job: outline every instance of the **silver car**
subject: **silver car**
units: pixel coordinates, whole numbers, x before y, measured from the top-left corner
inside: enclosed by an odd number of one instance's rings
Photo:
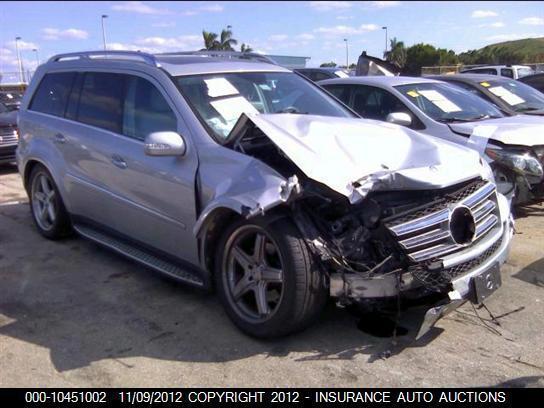
[[[357,77],[320,81],[319,84],[332,93],[364,118],[386,121],[409,127],[420,132],[465,146],[477,151],[492,165],[498,189],[501,193],[511,197],[514,204],[521,204],[536,199],[544,199],[544,122],[541,118],[524,115],[508,116],[490,103],[464,90],[444,82],[426,78],[398,77]],[[513,99],[518,97],[502,87],[498,87],[505,97]]]
[[[286,69],[267,63],[193,55],[152,55],[135,52],[88,52],[55,56],[37,70],[22,103],[19,119],[21,137],[17,151],[18,166],[29,196],[33,218],[41,235],[56,240],[73,231],[165,274],[198,287],[216,289],[230,318],[242,331],[257,337],[281,336],[302,329],[318,317],[329,295],[345,305],[363,304],[370,306],[438,293],[445,301],[431,310],[423,331],[443,314],[468,300],[479,304],[500,286],[500,266],[507,257],[513,230],[507,199],[496,191],[489,166],[473,151],[395,125],[357,119],[355,114],[310,81]]]

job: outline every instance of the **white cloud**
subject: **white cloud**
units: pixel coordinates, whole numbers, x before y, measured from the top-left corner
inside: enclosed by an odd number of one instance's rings
[[[18,48],[20,51],[27,50],[37,49],[38,47],[35,43],[23,41],[24,40],[19,40],[18,43]],[[15,50],[15,41],[10,41],[6,43],[6,44],[10,49]]]
[[[336,17],[337,20],[349,20],[353,19],[353,16],[347,16],[341,15]]]
[[[528,17],[519,21],[520,24],[529,25],[544,25],[544,18],[536,17]]]
[[[47,40],[72,39],[88,39],[88,33],[83,30],[72,28],[67,29],[63,30],[55,28],[45,28],[42,30],[43,34],[43,38]]]
[[[400,1],[372,1],[372,6],[376,7],[377,8],[384,8],[395,7],[399,5],[400,5]]]
[[[117,4],[112,6],[112,10],[121,11],[132,12],[142,14],[149,14],[156,15],[165,14],[169,14],[170,12],[169,10],[156,8],[143,3],[142,1],[128,1],[121,4]]]
[[[352,7],[351,3],[347,1],[310,1],[309,5],[313,8],[318,11],[344,10],[348,9]]]
[[[495,23],[483,24],[482,24],[477,27],[483,28],[487,28],[485,27],[492,28],[501,28],[505,26],[506,25],[502,22],[493,22]]]
[[[320,27],[314,30],[314,32],[320,33],[333,36],[340,35],[351,35],[360,34],[377,30],[381,27],[375,24],[362,24],[361,26],[357,27],[348,26],[344,25],[339,25],[331,27]]]
[[[303,33],[301,34],[300,34],[295,37],[297,40],[308,41],[315,39],[315,36],[312,34],[307,33]]]
[[[190,51],[202,48],[202,38],[198,35],[181,35],[183,36],[171,37],[160,37],[158,36],[142,38],[138,39],[131,43],[112,42],[107,44],[108,49],[113,50],[122,50],[139,51],[151,53],[155,53],[181,51]]]
[[[212,5],[207,5],[200,7],[199,6],[199,10],[206,12],[221,12],[225,9],[224,8],[222,5],[216,4],[210,4]]]
[[[495,17],[499,15],[495,12],[490,10],[476,10],[472,12],[471,17],[474,18],[480,18]]]
[[[151,24],[152,27],[161,28],[169,28],[177,26],[175,22],[157,22],[159,23],[155,23]]]
[[[277,35],[272,35],[268,37],[269,41],[275,41],[273,42],[280,41],[284,41],[288,39],[288,35],[284,34],[275,34]]]

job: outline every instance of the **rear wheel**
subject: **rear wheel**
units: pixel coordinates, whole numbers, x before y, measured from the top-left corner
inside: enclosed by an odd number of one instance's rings
[[[36,165],[32,170],[29,181],[30,186],[29,193],[31,210],[35,224],[41,234],[47,238],[52,239],[58,239],[68,235],[71,231],[71,225],[69,217],[57,188],[50,174],[44,166]]]
[[[216,264],[215,279],[220,297],[231,320],[244,332],[255,337],[275,337],[285,335],[305,328],[319,315],[327,299],[327,293],[321,272],[314,265],[310,253],[299,232],[290,221],[283,219],[270,224],[242,220],[235,223],[225,231],[219,247],[220,256]]]

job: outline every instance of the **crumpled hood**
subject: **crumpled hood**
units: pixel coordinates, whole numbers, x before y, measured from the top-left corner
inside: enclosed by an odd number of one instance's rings
[[[461,123],[453,123],[448,126],[455,132],[470,136],[474,133],[484,135],[489,139],[495,140],[507,144],[530,146],[540,145],[544,145],[544,118],[526,115],[518,115],[516,116],[492,119],[480,121]]]
[[[484,167],[480,164],[478,153],[451,143],[430,137],[403,127],[382,122],[352,118],[341,118],[307,115],[283,114],[249,114],[245,116],[256,125],[266,135],[309,177],[348,197],[352,203],[360,200],[371,190],[423,189],[444,187],[464,181],[477,176],[484,176]]]

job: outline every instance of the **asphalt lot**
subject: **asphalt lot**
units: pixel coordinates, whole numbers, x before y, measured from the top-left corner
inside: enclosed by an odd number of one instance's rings
[[[415,328],[422,311],[416,309],[406,315],[402,325],[409,332],[393,341],[392,337],[377,337],[358,329],[358,319],[341,309],[330,306],[317,324],[304,332],[284,339],[264,342],[248,338],[233,327],[213,294],[203,294],[165,279],[145,268],[79,237],[57,242],[45,240],[35,230],[20,177],[14,167],[0,166],[0,387],[77,387],[261,386],[402,387],[463,386],[544,386],[544,206],[530,206],[519,212],[516,222],[517,231],[509,261],[503,270],[503,287],[486,303],[501,325],[488,322],[486,328],[468,304],[441,320],[425,338],[414,343]],[[477,313],[484,319],[489,319],[487,312],[481,308]]]

